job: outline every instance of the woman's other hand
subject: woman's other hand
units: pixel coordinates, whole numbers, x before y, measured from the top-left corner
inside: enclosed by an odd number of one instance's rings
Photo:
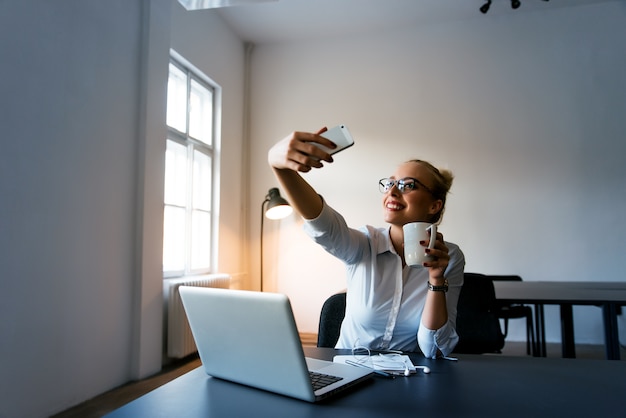
[[[445,279],[444,274],[449,262],[450,257],[448,248],[445,244],[442,233],[438,232],[436,241],[433,249],[426,248],[425,252],[433,258],[429,261],[425,262],[423,265],[429,269],[430,282],[434,285],[442,285]],[[424,245],[428,245],[425,241]]]

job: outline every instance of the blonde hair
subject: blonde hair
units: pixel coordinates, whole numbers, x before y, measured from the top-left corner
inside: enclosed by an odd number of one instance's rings
[[[419,164],[426,168],[431,174],[433,182],[431,189],[433,197],[438,200],[442,200],[442,207],[440,211],[433,215],[433,219],[429,220],[433,223],[440,223],[445,209],[446,199],[454,179],[453,173],[447,169],[439,169],[430,163],[429,162],[417,159],[413,159],[406,162],[410,162]]]

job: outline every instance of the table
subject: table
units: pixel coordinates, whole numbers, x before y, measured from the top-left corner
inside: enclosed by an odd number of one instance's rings
[[[568,358],[575,358],[575,350],[573,318],[572,305],[593,305],[602,307],[605,338],[605,345],[606,359],[620,359],[619,339],[617,321],[617,313],[620,306],[626,305],[626,282],[526,281],[519,282],[505,281],[494,281],[494,285],[497,299],[509,303],[535,304],[536,342],[535,352],[540,356],[546,356],[544,304],[560,305],[562,344],[562,356]]]
[[[415,364],[428,365],[433,371],[427,375],[420,373],[407,378],[388,379],[376,377],[344,394],[316,405],[224,381],[207,376],[202,368],[195,369],[111,413],[108,418],[141,417],[251,417],[256,416],[279,417],[351,418],[386,417],[503,417],[564,416],[580,417],[599,416],[604,417],[623,417],[625,409],[623,395],[626,391],[626,362],[608,362],[604,360],[578,360],[557,358],[509,357],[498,355],[458,355],[459,361],[427,360],[421,355],[410,354]],[[323,348],[306,347],[306,356],[330,360],[336,354],[344,354],[345,351]]]

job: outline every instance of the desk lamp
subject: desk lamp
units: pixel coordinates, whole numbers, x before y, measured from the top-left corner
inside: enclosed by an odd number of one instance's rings
[[[260,249],[260,290],[263,291],[263,244],[264,218],[267,217],[268,219],[277,220],[287,217],[292,213],[293,209],[285,199],[280,196],[279,188],[271,188],[265,198],[262,204],[261,226]]]

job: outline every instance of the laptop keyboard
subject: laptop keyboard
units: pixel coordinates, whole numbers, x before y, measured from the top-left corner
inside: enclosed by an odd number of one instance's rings
[[[335,376],[309,371],[309,373],[313,387],[313,390],[316,391],[338,381],[342,380],[344,378]]]

